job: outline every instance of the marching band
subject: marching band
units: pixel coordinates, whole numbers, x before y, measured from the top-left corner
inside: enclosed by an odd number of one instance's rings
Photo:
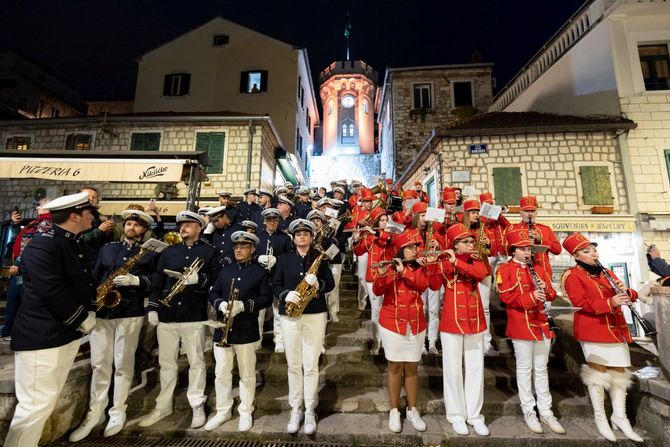
[[[560,289],[575,308],[574,332],[587,360],[580,373],[592,403],[597,430],[607,439],[616,440],[612,428],[621,430],[629,439],[642,442],[626,415],[626,391],[631,382],[628,345],[632,340],[621,308],[634,302],[638,295],[600,264],[596,244],[580,234],[571,234],[561,245],[551,228],[537,221],[538,200],[533,196],[520,197],[518,223],[512,223],[502,214],[483,211],[496,208],[491,192],[463,198],[461,188],[444,188],[434,209],[418,181],[408,191],[388,180],[368,189],[359,182],[333,182],[324,197],[312,189],[285,184],[274,189],[247,189],[241,202],[236,205],[227,191],[219,192],[219,206],[194,212],[186,210],[175,216],[178,229],[166,245],[145,235],[154,222],[150,215],[134,208],[122,212],[121,240],[101,246],[96,260],[89,260],[78,234],[89,230],[96,206],[85,192],[59,198],[42,206],[53,215],[54,228],[31,241],[23,256],[26,296],[18,314],[11,343],[16,355],[16,391],[18,403],[5,446],[36,446],[46,419],[52,412],[84,333],[90,335],[92,373],[89,406],[83,422],[68,438],[73,442],[86,438],[95,426],[104,423],[110,386],[114,396],[104,437],[119,433],[126,423],[126,403],[133,377],[135,352],[145,317],[157,329],[160,390],[154,409],[138,422],[145,428],[172,414],[180,348],[187,355],[189,366],[187,397],[193,412],[191,427],[214,431],[232,417],[234,360],[239,372],[239,432],[252,429],[256,383],[256,352],[263,338],[266,308],[273,309],[274,352],[286,355],[290,412],[286,432],[314,434],[318,426],[319,359],[324,350],[327,323],[339,321],[339,285],[346,251],[351,251],[357,262],[359,310],[371,305],[370,355],[383,354],[387,362],[387,388],[390,405],[388,428],[397,434],[402,431],[400,396],[404,386],[407,419],[418,432],[428,429],[418,410],[418,367],[424,354],[442,355],[445,417],[458,435],[490,435],[481,411],[484,403],[484,357],[497,354],[491,343],[490,302],[496,295],[506,311],[506,334],[513,346],[519,401],[528,430],[543,434],[543,424],[557,434],[567,433],[552,411],[548,363],[557,328],[551,316],[551,303],[556,297],[549,256],[567,250],[577,264],[563,273]],[[214,327],[215,405],[207,420],[205,341],[208,326]],[[609,422],[605,413],[605,391],[609,391],[613,412]],[[33,367],[39,356],[45,365],[44,374]]]

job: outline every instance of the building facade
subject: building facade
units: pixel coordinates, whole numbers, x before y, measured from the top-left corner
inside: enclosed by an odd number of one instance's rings
[[[314,141],[314,127],[319,126],[319,117],[306,48],[299,48],[218,17],[145,54],[140,57],[134,106],[134,113],[173,112],[183,113],[233,111],[255,115],[270,115],[284,146],[284,151],[297,157],[300,168],[296,182],[307,183],[308,160]]]
[[[663,2],[628,0],[593,0],[584,4],[562,28],[542,48],[494,99],[491,110],[504,111],[533,111],[582,115],[609,115],[624,116],[634,121],[638,126],[620,136],[622,163],[628,193],[631,199],[631,211],[637,218],[639,236],[634,243],[641,248],[646,244],[657,244],[663,253],[670,251],[670,91],[670,4]],[[640,263],[644,266],[644,250],[640,250]],[[646,277],[647,269],[643,268],[642,277]]]
[[[60,153],[69,158],[76,152],[81,159],[87,159],[87,153],[108,153],[110,158],[124,158],[127,154],[142,153],[146,161],[155,158],[152,154],[167,152],[186,155],[190,152],[205,152],[208,159],[207,180],[201,183],[200,196],[201,204],[218,204],[217,193],[223,190],[229,191],[238,198],[243,197],[243,191],[250,187],[272,188],[280,170],[280,162],[298,172],[297,161],[292,154],[280,155],[283,145],[271,118],[220,114],[165,114],[152,116],[119,116],[11,121],[0,122],[0,142],[20,135],[29,141],[28,146],[20,155],[27,156],[33,151],[40,154],[45,151]],[[76,191],[85,184],[91,184],[100,189],[104,213],[119,212],[132,202],[146,205],[150,199],[155,199],[165,214],[172,214],[184,208],[187,195],[187,184],[183,181],[171,184],[98,182],[94,181],[77,182],[76,176],[63,182],[58,172],[53,172],[53,178],[32,179],[30,174],[0,179],[0,193],[5,199],[0,206],[0,213],[8,215],[12,207],[18,206],[27,218],[34,214],[34,200],[40,195],[52,198]],[[6,150],[1,153],[0,160],[14,157],[20,151]]]
[[[382,88],[377,118],[378,126],[379,151],[381,155],[381,170],[388,178],[396,178],[401,174],[417,153],[436,127],[444,127],[480,112],[486,111],[490,105],[492,96],[492,74],[493,64],[485,63],[396,68],[387,68]]]

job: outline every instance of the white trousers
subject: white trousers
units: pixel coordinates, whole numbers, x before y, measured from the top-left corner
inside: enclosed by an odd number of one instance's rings
[[[368,254],[367,252],[362,255],[357,257],[357,268],[358,290],[357,294],[358,302],[361,306],[365,304],[365,296],[367,291],[365,278],[367,269],[368,258]]]
[[[552,401],[549,386],[547,363],[551,346],[551,340],[544,337],[542,341],[522,340],[512,339],[516,361],[516,367],[517,385],[521,407],[524,414],[533,413],[536,402],[533,393],[533,388],[531,378],[532,373],[535,387],[535,392],[537,396],[537,405],[540,415],[549,415],[553,414],[551,409]]]
[[[326,295],[328,306],[329,313],[331,317],[337,316],[340,306],[340,281],[343,267],[342,264],[330,264],[330,268],[333,275],[335,286],[333,290]]]
[[[216,406],[216,413],[230,414],[233,403],[232,388],[232,371],[235,358],[236,356],[240,378],[239,386],[240,404],[237,411],[241,414],[251,415],[254,409],[253,403],[255,398],[256,376],[255,365],[256,367],[256,360],[255,343],[247,343],[245,344],[234,344],[229,347],[225,348],[214,346],[214,356],[216,361],[215,374]]]
[[[444,398],[447,420],[451,423],[463,421],[473,424],[478,421],[484,421],[484,416],[480,413],[483,405],[484,373],[483,333],[465,335],[441,332],[443,374],[444,390]],[[465,380],[462,378],[465,372]]]
[[[273,340],[276,346],[278,344],[283,344],[283,337],[280,320],[279,307],[279,300],[276,298],[274,298],[272,307],[273,313]]]
[[[373,293],[373,283],[369,282],[366,282],[366,287],[367,293],[369,297],[371,305],[371,325],[372,337],[373,341],[381,342],[381,338],[379,328],[379,317],[382,304],[383,300],[383,296],[378,296]]]
[[[314,314],[304,314],[296,319],[282,315],[280,319],[288,368],[289,404],[293,409],[299,409],[304,401],[306,411],[314,411],[318,404],[319,358],[324,340],[327,317],[326,312]]]
[[[440,290],[434,291],[429,288],[424,291],[421,296],[423,303],[427,321],[428,322],[427,337],[429,343],[435,343],[437,340],[439,330],[440,314],[440,303],[441,299],[444,295],[444,289],[442,286]]]
[[[15,392],[18,402],[4,443],[4,447],[37,447],[46,421],[52,413],[63,388],[80,346],[80,340],[75,340],[65,345],[55,348],[27,351],[20,351],[15,353]]]
[[[157,336],[159,347],[160,379],[161,389],[156,401],[156,409],[166,411],[172,408],[173,393],[177,383],[178,373],[178,360],[180,349],[180,341],[187,356],[189,364],[189,379],[187,391],[187,396],[190,406],[194,408],[206,402],[205,390],[206,380],[206,366],[204,358],[204,346],[205,342],[203,322],[167,323],[160,322],[157,328]]]
[[[144,316],[114,319],[97,319],[96,325],[90,335],[91,361],[92,372],[89,407],[89,412],[98,417],[105,409],[108,403],[108,395],[114,367],[114,380],[113,407],[109,410],[109,415],[125,414],[126,408],[126,402],[132,383],[134,373],[135,355],[139,339],[140,332],[144,321]]]
[[[486,322],[486,328],[483,332],[483,339],[486,350],[491,344],[492,337],[490,330],[490,305],[491,283],[491,276],[487,276],[483,281],[478,283],[478,288],[481,298],[482,305]]]

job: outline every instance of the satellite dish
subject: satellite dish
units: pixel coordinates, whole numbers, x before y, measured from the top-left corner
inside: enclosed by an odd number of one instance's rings
[[[35,190],[33,194],[33,198],[35,202],[38,202],[46,197],[47,193],[45,188],[40,187]]]

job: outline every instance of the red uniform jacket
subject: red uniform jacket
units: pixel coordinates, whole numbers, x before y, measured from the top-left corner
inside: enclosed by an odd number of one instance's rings
[[[396,212],[392,214],[391,218],[394,222],[402,224],[407,226],[411,225],[412,221],[412,215],[410,212],[409,216],[405,215],[405,211],[401,210]]]
[[[394,251],[394,247],[392,241],[392,235],[380,229],[379,234],[375,235],[369,233],[355,245],[353,251],[356,256],[363,256],[367,251],[368,255],[365,281],[372,283],[375,281],[378,275],[378,268],[371,268],[371,265],[387,260],[393,259]]]
[[[454,264],[445,259],[427,266],[427,273],[430,280],[430,288],[437,291],[444,284],[445,290],[439,329],[443,332],[462,334],[475,334],[486,330],[486,323],[482,304],[477,285],[487,276],[486,268],[481,260],[475,259],[470,254],[459,254]]]
[[[408,324],[413,334],[419,333],[425,330],[427,325],[421,295],[429,286],[428,278],[423,267],[415,268],[407,264],[401,274],[391,268],[384,276],[378,276],[373,285],[373,293],[378,296],[384,295],[379,317],[379,324],[386,329],[402,335],[406,335]]]
[[[535,263],[541,266],[551,278],[553,272],[550,263],[548,254],[549,252],[555,255],[561,254],[562,248],[552,229],[544,224],[535,223],[533,227],[537,232],[541,233],[542,237],[540,241],[536,240],[534,245],[542,245],[548,247],[548,252],[535,254]],[[528,229],[528,224],[523,222],[509,225],[508,230],[519,229]]]
[[[588,273],[585,269],[579,266],[575,266],[566,271],[562,279],[564,289],[573,305],[583,308],[574,315],[574,334],[577,341],[592,342],[619,343],[631,343],[632,341],[621,307],[613,307],[611,299],[615,294],[607,279],[602,273],[597,277]],[[631,289],[627,289],[632,301],[637,300],[637,292]],[[613,272],[607,270],[615,279],[616,277]]]
[[[503,264],[497,269],[496,278],[496,287],[501,301],[505,303],[507,318],[506,335],[512,339],[541,341],[544,337],[553,339],[554,333],[550,330],[546,314],[542,312],[545,308],[543,303],[535,297],[534,292],[535,288],[531,274],[526,264],[520,263],[510,259],[507,263]],[[545,293],[547,301],[554,301],[557,292],[552,288],[550,276],[536,263],[534,270],[547,286]]]
[[[487,234],[491,242],[490,256],[494,256],[501,255],[506,257],[507,253],[504,244],[504,234],[510,223],[502,213],[496,221],[485,219],[487,218],[481,218],[482,222],[486,225],[487,230]]]

